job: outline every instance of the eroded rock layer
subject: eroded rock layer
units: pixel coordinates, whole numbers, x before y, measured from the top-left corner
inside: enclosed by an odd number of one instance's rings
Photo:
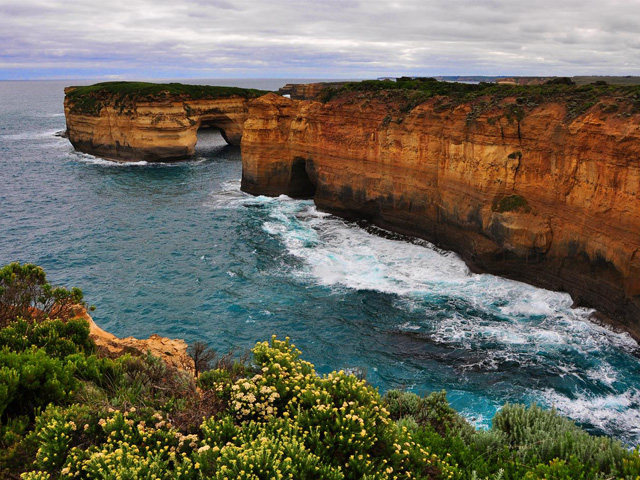
[[[125,161],[168,161],[184,159],[194,155],[198,129],[205,126],[218,129],[229,144],[240,145],[243,125],[247,116],[246,98],[239,96],[216,98],[191,98],[187,95],[168,95],[147,99],[143,98],[123,99],[113,96],[105,99],[75,98],[71,95],[75,87],[65,88],[65,113],[69,140],[77,150],[110,159]]]
[[[86,320],[90,328],[90,335],[99,350],[106,356],[118,357],[128,353],[134,356],[141,356],[149,353],[161,359],[168,365],[175,368],[191,372],[194,370],[193,361],[187,352],[188,346],[184,340],[161,337],[155,334],[144,340],[131,337],[119,338],[101,329],[83,307],[79,307],[75,316]]]
[[[293,100],[270,94],[251,101],[242,141],[243,165],[242,188],[249,193],[314,198],[318,208],[350,218],[365,218],[387,229],[422,237],[460,254],[474,271],[489,272],[572,294],[577,305],[593,307],[640,339],[640,115],[633,107],[605,97],[575,113],[567,102],[557,101],[521,106],[516,98],[487,99],[455,104],[438,96],[409,109],[395,101],[393,95],[350,93],[325,103]]]

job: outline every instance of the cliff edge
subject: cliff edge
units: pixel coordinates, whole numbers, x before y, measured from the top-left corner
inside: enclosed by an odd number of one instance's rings
[[[404,88],[389,82],[364,82],[326,93],[324,102],[291,100],[271,93],[250,102],[242,143],[244,191],[256,194],[314,198],[317,208],[349,218],[363,218],[391,230],[423,238],[460,254],[473,271],[492,273],[571,294],[577,305],[595,308],[613,323],[640,339],[640,90],[630,87],[550,85],[533,87],[448,85],[436,81]]]

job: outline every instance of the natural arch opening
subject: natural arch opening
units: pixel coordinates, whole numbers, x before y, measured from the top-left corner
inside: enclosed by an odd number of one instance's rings
[[[228,117],[223,115],[215,115],[213,116],[204,116],[197,119],[197,126],[198,130],[214,129],[219,131],[220,134],[227,144],[232,145],[240,145],[242,134],[242,125]]]
[[[313,169],[312,160],[299,157],[295,158],[291,166],[291,173],[289,185],[289,191],[288,195],[295,198],[313,198],[316,190],[316,186],[309,175],[309,171],[312,167]]]
[[[203,125],[198,128],[196,135],[195,154],[205,155],[213,151],[217,151],[228,146],[228,143],[224,137],[224,135],[220,129],[214,126],[208,125]]]

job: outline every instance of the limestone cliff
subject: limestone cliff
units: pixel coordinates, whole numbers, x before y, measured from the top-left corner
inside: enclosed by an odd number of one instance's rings
[[[270,94],[251,101],[242,141],[243,165],[242,189],[254,194],[312,197],[319,208],[350,218],[363,218],[389,229],[427,239],[444,248],[458,252],[474,271],[488,272],[571,293],[577,305],[592,306],[640,339],[640,117],[637,97],[618,98],[607,92],[581,100],[556,96],[543,101],[505,96],[480,96],[466,102],[439,95],[418,102],[394,92],[351,92],[342,93],[327,103],[291,100]]]
[[[265,92],[237,88],[194,86],[175,84],[142,84],[135,82],[116,82],[84,87],[70,87],[65,90],[65,111],[68,138],[77,150],[110,159],[126,161],[167,161],[184,159],[194,155],[198,129],[204,126],[217,128],[229,144],[239,145],[242,134],[242,128],[247,116],[246,98],[254,97]]]

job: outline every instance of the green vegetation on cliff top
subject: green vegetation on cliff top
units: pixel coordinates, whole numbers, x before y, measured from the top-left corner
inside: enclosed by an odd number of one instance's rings
[[[172,97],[177,97],[184,100],[212,99],[233,97],[254,98],[268,93],[262,90],[223,86],[195,85],[176,83],[169,83],[165,84],[142,82],[117,81],[99,83],[88,86],[71,87],[66,96],[70,104],[72,113],[98,115],[101,108],[109,104],[115,105],[122,111],[129,109],[137,101],[145,101],[162,100]]]
[[[605,98],[631,106],[628,110],[619,114],[627,116],[634,113],[640,113],[640,85],[610,85],[605,82],[597,82],[585,85],[576,85],[569,79],[559,78],[542,85],[513,85],[481,82],[476,84],[439,81],[432,78],[416,78],[402,77],[396,81],[372,80],[346,83],[339,87],[327,88],[322,97],[322,101],[327,102],[355,92],[370,98],[371,94],[375,93],[390,99],[402,102],[401,110],[406,113],[418,105],[434,97],[442,97],[438,108],[444,110],[466,102],[481,103],[486,107],[497,104],[506,98],[515,97],[518,106],[525,109],[551,102],[561,102],[567,104],[567,116],[571,118],[576,117]]]
[[[14,310],[22,316],[5,322],[0,330],[0,477],[29,480],[72,479],[219,479],[264,480],[291,478],[299,480],[500,479],[613,479],[636,480],[640,475],[640,452],[630,451],[611,438],[592,436],[555,412],[534,406],[506,405],[495,416],[490,430],[476,430],[448,404],[444,391],[422,396],[393,389],[382,396],[367,382],[343,371],[320,376],[288,339],[257,343],[252,352],[252,360],[237,361],[227,356],[204,366],[213,356],[199,366],[207,368],[197,377],[168,367],[162,360],[149,355],[112,357],[98,350],[89,336],[89,323],[66,312],[61,319],[41,318],[36,308],[52,296],[40,268],[30,265],[13,264],[2,269],[0,277],[0,305],[10,312],[18,303],[35,308]],[[58,289],[64,303],[73,291]]]

